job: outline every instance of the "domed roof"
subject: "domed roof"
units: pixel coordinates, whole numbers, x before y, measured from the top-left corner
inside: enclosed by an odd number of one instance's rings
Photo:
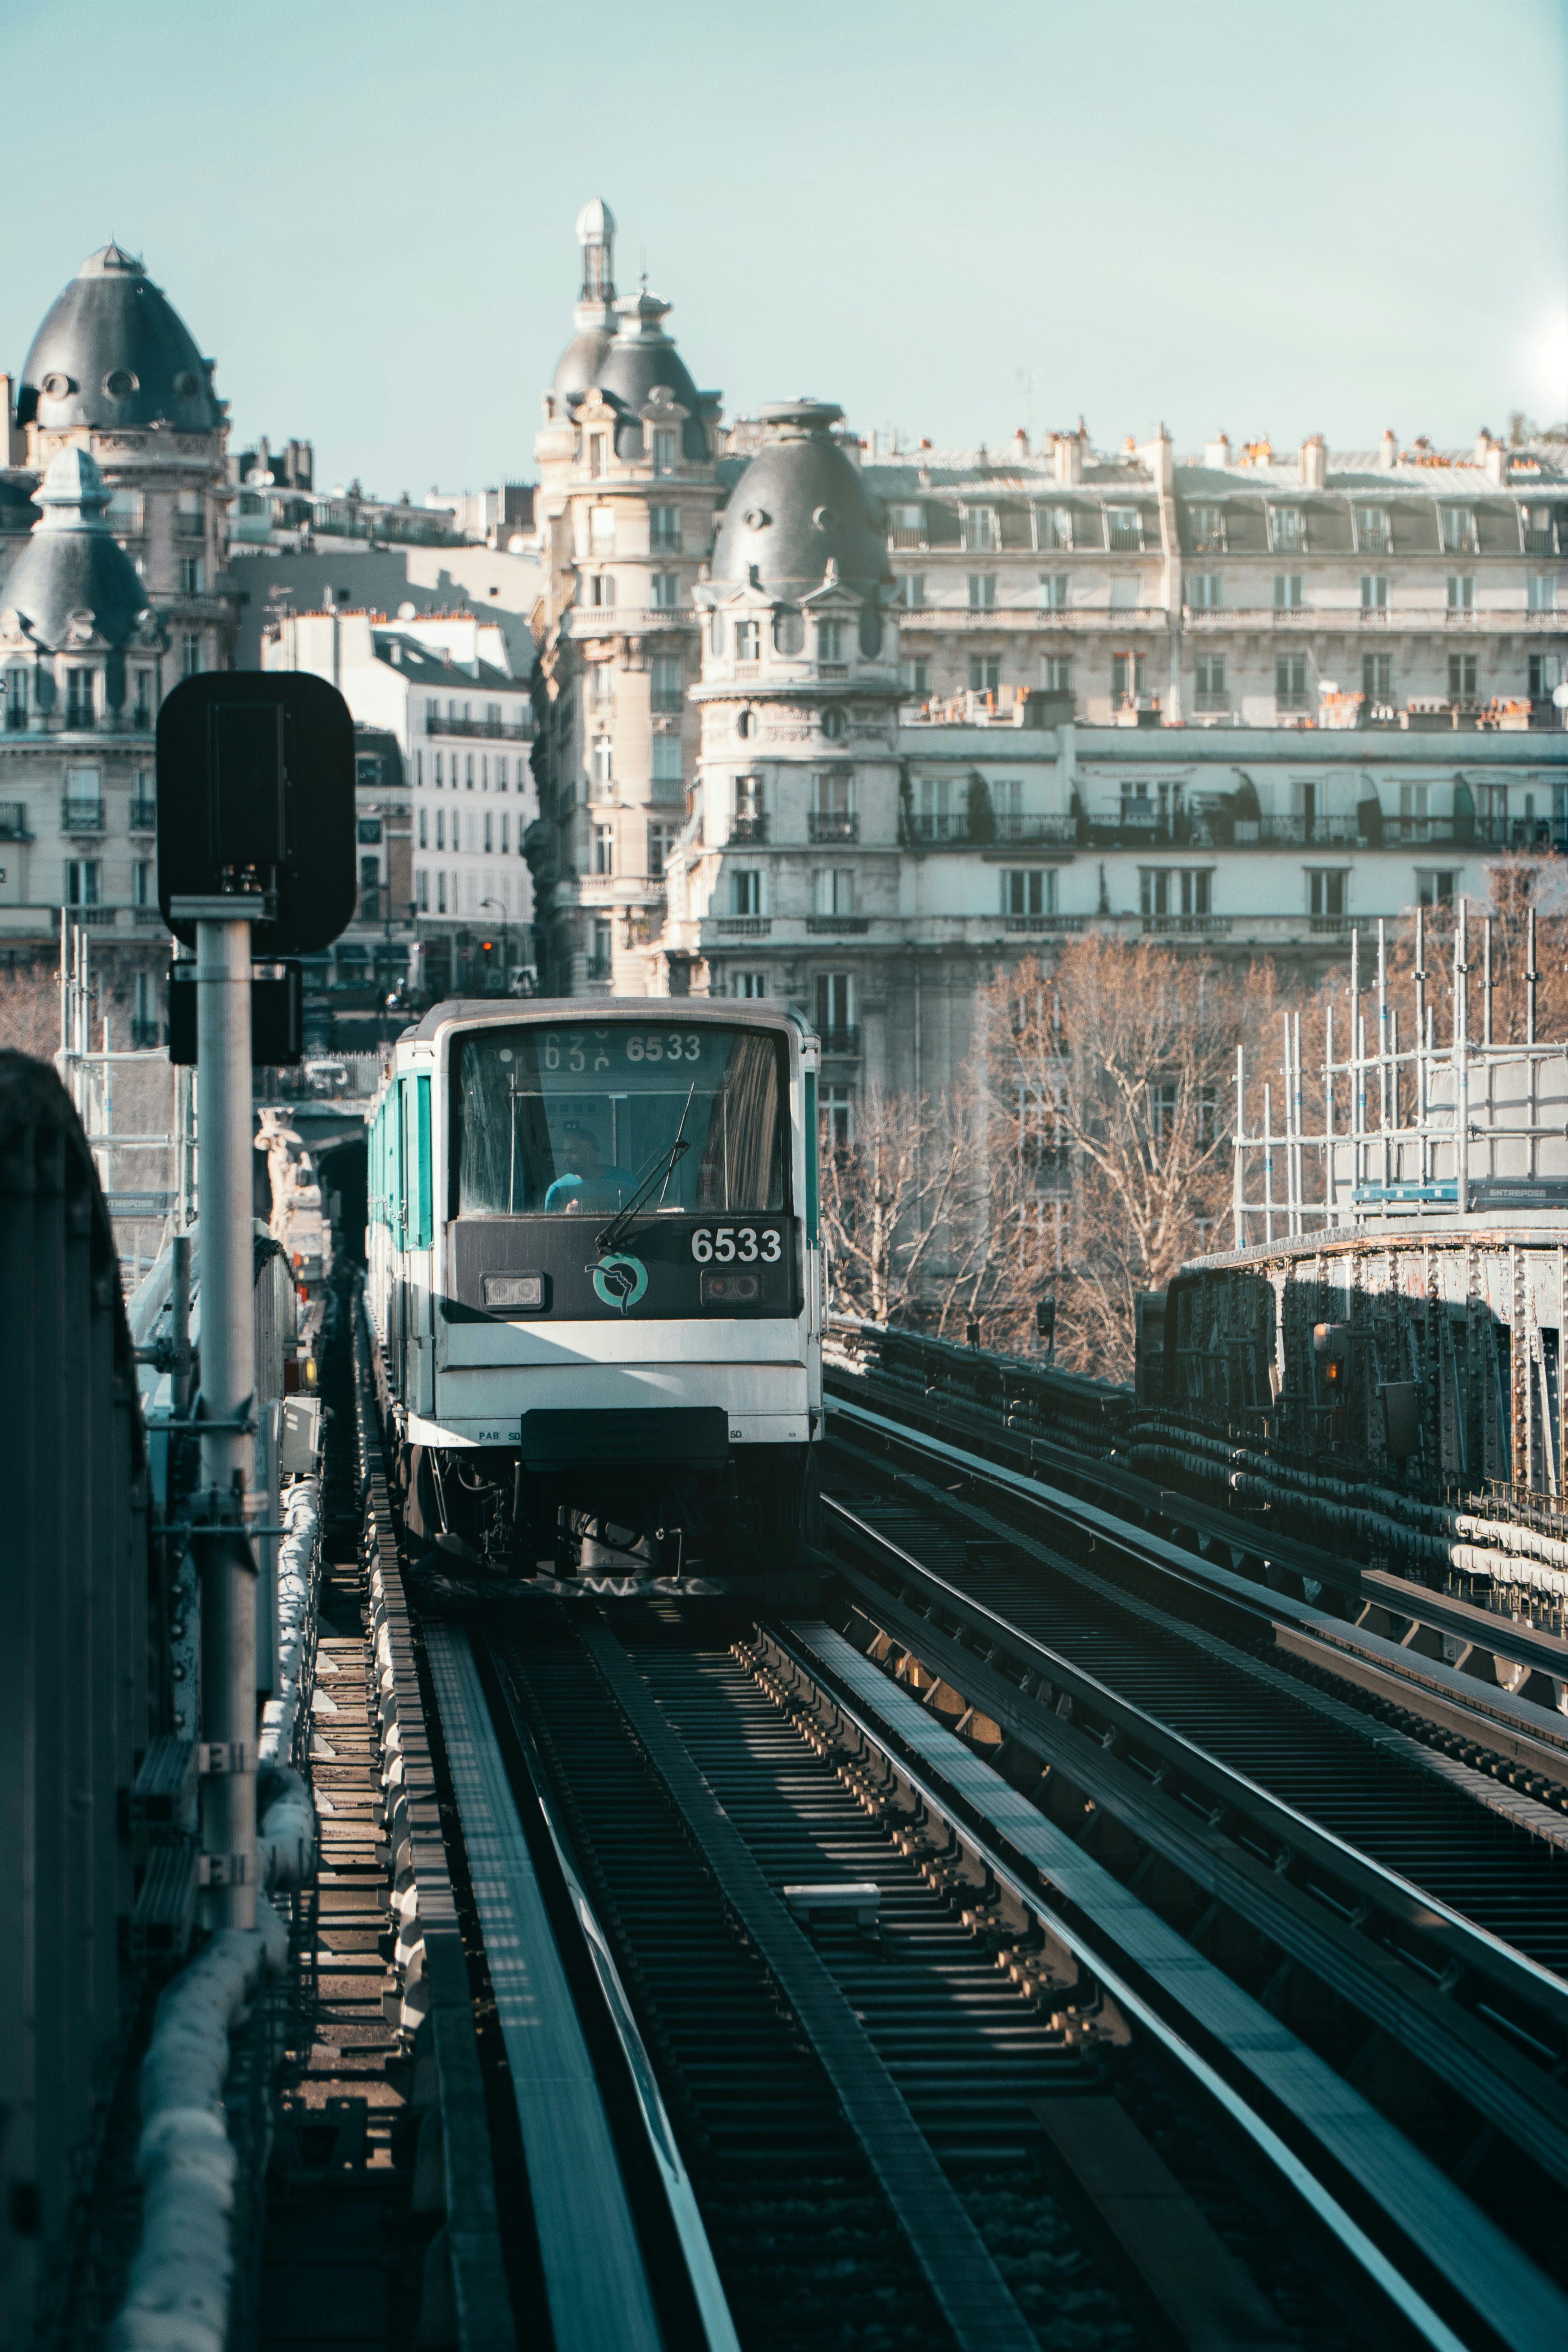
[[[119,647],[147,635],[153,621],[143,583],[108,525],[104,512],[110,495],[98,465],[89,454],[74,446],[57,454],[35,495],[44,512],[0,591],[5,608],[16,612],[34,643],[50,651],[96,639]]]
[[[163,421],[190,431],[211,432],[219,423],[219,406],[212,389],[208,368],[183,321],[140,262],[112,243],[89,257],[55,301],[37,334],[21,373],[17,419],[54,431],[76,427],[134,428]]]
[[[641,415],[656,387],[663,386],[689,414],[682,430],[682,455],[688,463],[704,463],[710,454],[702,424],[703,402],[675,344],[661,325],[671,306],[646,291],[614,302],[618,325],[613,333],[598,327],[584,327],[569,347],[558,369],[553,389],[569,414],[595,388],[618,411],[615,445],[618,457],[633,457],[640,453]]]
[[[840,580],[861,594],[873,596],[892,579],[880,517],[858,469],[830,436],[843,412],[834,404],[804,400],[763,408],[761,419],[771,434],[734,486],[716,543],[710,572],[714,582],[746,583],[754,568],[763,585],[794,597],[821,585],[832,558]]]
[[[584,398],[594,384],[598,382],[604,357],[614,338],[608,328],[592,327],[576,334],[558,365],[552,388],[563,414],[569,415]]]
[[[600,198],[595,197],[584,205],[577,217],[575,232],[580,241],[613,239],[617,226],[611,208]]]

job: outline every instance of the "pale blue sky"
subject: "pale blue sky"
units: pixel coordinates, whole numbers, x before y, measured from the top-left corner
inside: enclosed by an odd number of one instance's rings
[[[571,331],[579,205],[600,193],[617,214],[622,290],[646,264],[698,384],[722,388],[728,416],[800,390],[839,400],[862,432],[891,425],[949,447],[1085,418],[1101,445],[1166,424],[1184,448],[1215,432],[1369,448],[1384,427],[1458,442],[1521,406],[1545,422],[1568,411],[1568,10],[1562,0],[1310,0],[1292,7],[1216,0],[952,5],[687,0],[678,9],[280,0],[264,9],[204,0],[0,0],[6,236],[0,245],[0,367],[19,368],[40,316],[84,256],[112,235],[143,257],[217,366],[237,436],[312,437],[325,482],[358,476],[384,496],[531,477],[540,394]]]

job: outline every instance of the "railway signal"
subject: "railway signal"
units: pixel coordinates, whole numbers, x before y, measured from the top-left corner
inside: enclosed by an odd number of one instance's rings
[[[202,1801],[199,1874],[210,1925],[251,1928],[256,1921],[256,1560],[251,1540],[265,1497],[256,1490],[251,1113],[253,958],[306,954],[328,945],[353,912],[354,767],[352,716],[337,689],[308,673],[228,674],[191,677],[174,688],[159,712],[156,742],[159,908],[177,938],[195,948],[201,1292],[201,1485],[191,1509],[200,1573]]]

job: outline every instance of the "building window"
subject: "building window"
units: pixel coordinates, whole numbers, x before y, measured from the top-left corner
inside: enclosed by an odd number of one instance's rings
[[[1478,657],[1473,654],[1449,655],[1447,662],[1449,699],[1453,701],[1471,702],[1476,699],[1478,689]]]
[[[438,751],[435,755],[435,788],[438,791],[443,789],[445,781],[444,754]]]
[[[835,665],[844,664],[845,659],[845,624],[838,619],[818,621],[816,628],[818,662]]]
[[[926,603],[926,576],[921,572],[906,575],[902,584],[902,601],[906,609],[912,610],[924,609]]]
[[[504,795],[509,790],[509,759],[505,756],[500,756],[496,761],[497,790]]]
[[[734,869],[731,876],[732,912],[738,916],[759,916],[762,912],[762,874],[760,869]]]
[[[676,610],[679,602],[679,575],[673,572],[655,572],[650,579],[650,591],[653,608],[658,610]]]
[[[1308,869],[1309,911],[1313,918],[1342,919],[1346,910],[1347,869]]]
[[[1218,505],[1199,504],[1189,509],[1189,524],[1192,551],[1199,555],[1226,552],[1224,512]]]
[[[153,674],[145,668],[136,670],[135,676],[132,725],[136,731],[148,731],[152,726],[153,711],[152,701]]]
[[[1417,904],[1424,908],[1452,905],[1456,897],[1457,873],[1449,869],[1416,869]]]
[[[1446,506],[1439,509],[1440,525],[1440,545],[1444,552],[1475,553],[1479,548],[1477,520],[1475,510]]]
[[[417,912],[428,914],[430,903],[428,870],[421,867],[416,875],[416,902]]]
[[[1208,917],[1212,908],[1212,872],[1208,869],[1145,868],[1140,868],[1140,891],[1141,915],[1149,919],[1175,917],[1191,919]]]
[[[1304,654],[1277,656],[1275,664],[1277,705],[1281,709],[1304,709],[1308,706],[1307,657]]]
[[[653,435],[653,470],[656,476],[668,476],[674,471],[677,459],[677,435],[670,428],[658,428]]]
[[[1065,506],[1046,506],[1034,509],[1035,548],[1043,551],[1070,551],[1073,543],[1071,510]]]
[[[607,469],[607,436],[602,433],[594,433],[589,436],[589,467],[590,476],[595,478],[603,478]]]
[[[679,508],[674,505],[655,505],[649,508],[649,537],[650,550],[655,552],[679,552],[681,546],[681,516]]]
[[[914,698],[924,699],[930,693],[929,673],[930,667],[928,659],[905,660],[900,663],[900,686],[905,694]]]
[[[1405,840],[1429,838],[1427,830],[1429,823],[1429,792],[1426,783],[1405,783],[1400,786],[1401,829]]]
[[[816,1024],[826,1050],[853,1051],[854,1033],[853,975],[846,971],[818,973],[816,982]]]
[[[444,870],[437,870],[437,912],[444,915],[447,910],[447,873]]]
[[[853,1089],[846,1084],[833,1083],[822,1086],[819,1096],[819,1149],[828,1152],[845,1152],[851,1148],[853,1138]]]
[[[663,878],[678,836],[679,827],[671,821],[654,821],[649,823],[647,830],[647,876],[655,880]]]
[[[758,1001],[765,998],[769,994],[766,971],[749,971],[742,972],[731,972],[729,991],[732,998],[749,1001]]]
[[[1000,545],[997,513],[990,507],[970,507],[963,509],[961,516],[961,539],[963,549],[969,551],[994,551]]]
[[[1073,688],[1073,664],[1070,656],[1043,656],[1040,665],[1042,687],[1048,692],[1071,694]]]
[[[734,631],[734,656],[737,663],[753,664],[760,659],[760,623],[753,619],[736,621]]]
[[[1361,608],[1364,612],[1387,611],[1389,603],[1389,579],[1387,575],[1361,575],[1360,582]]]
[[[732,840],[759,840],[765,837],[766,828],[762,779],[753,773],[734,776],[731,836]]]
[[[607,736],[598,736],[592,745],[591,763],[593,782],[596,789],[601,792],[611,785],[613,779],[613,751],[612,740]]]
[[[1527,581],[1527,610],[1539,612],[1548,612],[1556,610],[1556,580],[1554,575],[1533,576]]]
[[[1058,877],[1055,869],[1026,869],[1022,870],[1003,870],[1000,877],[1002,914],[1010,917],[1038,917],[1054,915],[1058,909]]]
[[[181,639],[181,674],[187,678],[203,673],[203,646],[200,634],[193,632],[183,633]]]
[[[1473,575],[1448,575],[1447,582],[1447,603],[1448,611],[1472,611],[1475,607],[1475,581]]]
[[[680,738],[674,734],[654,737],[652,746],[651,778],[661,798],[679,793],[683,782],[683,749]]]
[[[67,698],[66,723],[68,729],[79,730],[91,728],[93,717],[93,672],[89,668],[74,667],[68,668],[66,674]]]
[[[996,656],[971,656],[969,664],[970,691],[977,693],[996,693],[1000,687],[1000,658]]]
[[[465,788],[471,793],[474,789],[475,778],[475,758],[471,752],[466,755],[465,771]]]
[[[595,824],[593,831],[594,872],[596,877],[613,877],[615,869],[614,858],[615,833],[613,824]]]
[[[672,715],[679,712],[683,705],[683,676],[681,656],[678,654],[659,653],[652,657],[650,672],[650,709],[657,714]]]
[[[989,609],[995,605],[996,576],[989,574],[970,574],[967,578],[969,609]]]
[[[132,901],[135,908],[145,908],[156,904],[156,871],[154,860],[134,860],[132,866]]]
[[[1223,711],[1228,708],[1228,699],[1225,656],[1210,656],[1197,659],[1195,666],[1195,705],[1198,711]]]
[[[601,556],[614,553],[616,545],[616,510],[611,505],[595,505],[590,509],[590,552]]]
[[[1529,692],[1531,699],[1539,701],[1550,698],[1563,676],[1562,656],[1535,653],[1528,656],[1528,672]]]
[[[921,549],[925,544],[924,509],[920,505],[901,504],[891,507],[889,512],[889,545],[896,550]]]
[[[1279,506],[1268,509],[1268,539],[1270,552],[1305,552],[1308,546],[1303,509],[1296,507]]]
[[[1212,573],[1188,575],[1186,603],[1194,610],[1209,610],[1222,608],[1225,603],[1223,575]]]
[[[1132,697],[1143,691],[1144,678],[1144,662],[1142,654],[1120,653],[1111,656],[1111,698],[1114,705],[1122,706]]]
[[[820,721],[821,730],[825,738],[837,742],[843,738],[846,723],[843,711],[836,706],[830,705],[822,711]]]
[[[1391,512],[1387,509],[1362,507],[1353,509],[1355,544],[1359,553],[1385,554],[1392,552],[1393,535]]]
[[[362,856],[359,862],[360,879],[359,911],[363,919],[380,920],[380,862],[378,856]]]
[[[1384,653],[1364,655],[1363,658],[1363,689],[1368,702],[1386,706],[1392,701],[1392,655]]]
[[[1039,604],[1042,610],[1066,610],[1068,603],[1067,573],[1039,574]]]
[[[100,902],[100,863],[95,859],[73,859],[65,862],[67,904],[72,908],[97,907]]]
[[[616,603],[616,585],[614,574],[599,573],[590,576],[589,586],[591,605],[601,608],[613,608]]]
[[[488,810],[484,813],[483,824],[483,855],[493,855],[492,821],[492,813]]]
[[[510,826],[509,813],[503,812],[500,816],[500,848],[503,856],[510,854],[509,824]]]
[[[1274,606],[1276,610],[1289,610],[1301,609],[1304,605],[1304,576],[1300,574],[1274,575]]]
[[[611,708],[613,701],[613,665],[607,662],[599,662],[590,666],[587,674],[589,704],[592,709],[602,711]]]
[[[421,849],[428,848],[428,810],[422,805],[418,811],[417,823],[418,827],[417,845]]]
[[[1105,510],[1108,533],[1108,544],[1110,551],[1142,551],[1143,545],[1143,520],[1140,509],[1110,505]]]
[[[436,845],[438,851],[444,851],[446,847],[446,814],[444,808],[437,811],[436,821]],[[456,846],[456,835],[454,832],[454,846]]]
[[[188,597],[203,593],[204,579],[204,566],[201,558],[181,557],[179,561],[179,578],[180,593]]]
[[[837,866],[816,870],[813,876],[813,912],[819,916],[845,916],[852,914],[855,908],[854,874],[851,868]]]

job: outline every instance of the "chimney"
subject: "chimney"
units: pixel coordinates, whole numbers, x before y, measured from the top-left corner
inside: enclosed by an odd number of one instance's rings
[[[1232,462],[1231,446],[1227,435],[1222,430],[1215,439],[1205,446],[1205,464],[1209,468],[1221,470],[1229,469]]]
[[[1316,433],[1302,443],[1300,452],[1300,471],[1303,488],[1321,489],[1326,488],[1326,451],[1323,436]]]
[[[1392,428],[1384,428],[1380,446],[1378,460],[1380,467],[1385,470],[1393,470],[1398,464],[1398,446],[1396,437]]]
[[[1172,489],[1173,479],[1173,447],[1166,425],[1162,423],[1154,440],[1137,448],[1136,453],[1147,467],[1153,487],[1163,494]]]
[[[1030,446],[1028,434],[1025,427],[1021,426],[1016,429],[1013,437],[1014,456],[1018,458],[1027,458],[1030,454]]]
[[[1081,482],[1083,467],[1083,436],[1080,432],[1053,434],[1052,437],[1056,480],[1061,485]]]

